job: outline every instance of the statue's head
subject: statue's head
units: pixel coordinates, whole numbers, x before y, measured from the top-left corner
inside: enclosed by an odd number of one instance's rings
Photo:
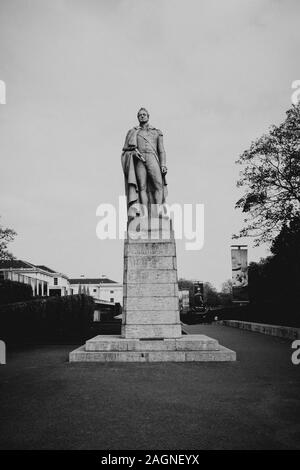
[[[138,119],[141,125],[142,124],[147,123],[149,120],[149,113],[144,107],[140,108],[137,114]]]

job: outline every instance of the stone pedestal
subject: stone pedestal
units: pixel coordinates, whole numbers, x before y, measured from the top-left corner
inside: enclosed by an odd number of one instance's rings
[[[141,339],[152,338],[161,339],[181,337],[181,327],[179,313],[179,306],[175,241],[169,221],[164,221],[167,225],[165,230],[149,230],[142,233],[143,238],[137,239],[129,238],[125,241],[124,250],[124,286],[122,332],[122,337],[129,339],[134,338]]]
[[[151,362],[232,361],[236,360],[235,352],[219,345],[218,341],[203,335],[182,335],[179,310],[176,252],[174,235],[169,220],[163,220],[160,229],[144,230],[140,233],[140,238],[136,238],[136,233],[131,236],[130,231],[124,245],[124,295],[122,325],[122,336],[100,335],[87,341],[84,345],[70,353],[69,358],[70,362]]]

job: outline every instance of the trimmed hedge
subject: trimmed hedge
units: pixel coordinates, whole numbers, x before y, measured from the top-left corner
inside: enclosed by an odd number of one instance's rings
[[[213,311],[214,316],[218,316],[218,320],[235,320],[259,323],[262,323],[295,327],[299,328],[300,324],[299,305],[291,304],[278,304],[263,302],[255,304],[251,303],[244,306],[235,306],[223,308]]]
[[[35,300],[4,305],[0,306],[0,338],[10,344],[21,344],[32,343],[36,344],[47,343],[58,343],[83,342],[93,334],[89,335],[93,321],[94,305],[93,298],[84,294],[75,295],[60,297],[48,297]]]
[[[0,280],[0,305],[6,304],[14,302],[26,301],[32,298],[33,294],[31,285],[9,280]]]

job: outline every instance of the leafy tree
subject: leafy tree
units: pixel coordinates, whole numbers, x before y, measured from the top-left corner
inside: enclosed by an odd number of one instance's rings
[[[264,259],[257,263],[250,263],[249,268],[249,291],[250,301],[257,303],[263,303],[294,306],[297,313],[299,309],[300,299],[300,292],[299,288],[300,282],[300,218],[295,218],[288,226],[284,226],[281,231],[272,243],[271,248],[272,255]]]
[[[246,225],[234,238],[249,236],[255,237],[255,245],[273,240],[284,226],[289,226],[290,222],[300,217],[300,105],[294,106],[287,111],[285,121],[278,126],[272,126],[269,132],[252,143],[249,150],[244,151],[237,162],[243,166],[237,186],[245,188],[245,195],[237,201],[236,206],[246,214],[244,221]]]
[[[298,218],[294,218],[288,226],[284,226],[279,234],[273,241],[271,247],[271,252],[276,256],[280,256],[286,260],[290,264],[295,264],[300,267],[300,217]]]
[[[273,253],[272,266],[273,270],[280,281],[282,293],[286,301],[295,303],[298,310],[300,299],[300,230],[300,218],[294,218],[288,226],[284,226],[279,234],[272,243],[271,248],[271,252]]]
[[[179,289],[185,290],[184,289],[188,290],[192,289],[193,285],[193,281],[182,278],[181,277],[178,281],[178,285]]]
[[[249,296],[250,302],[255,304],[268,303],[276,303],[277,299],[276,298],[280,293],[281,291],[279,287],[278,279],[274,271],[272,261],[274,257],[270,256],[268,258],[263,258],[258,262],[251,262],[248,269],[249,281]]]
[[[232,289],[232,281],[233,280],[229,279],[225,281],[224,281],[222,285],[221,292],[218,293],[219,297],[220,304],[223,306],[227,306],[231,305],[233,300]]]
[[[221,292],[224,294],[232,294],[232,281],[233,280],[229,279],[225,281],[224,281],[222,285]]]
[[[15,231],[11,229],[7,228],[4,228],[1,224],[0,226],[0,260],[10,260],[14,259],[14,256],[8,251],[7,246],[9,242],[13,241],[16,235],[17,235]]]
[[[204,284],[204,301],[205,305],[210,306],[215,306],[220,305],[220,298],[218,293],[216,289],[211,283],[207,282],[205,283]]]

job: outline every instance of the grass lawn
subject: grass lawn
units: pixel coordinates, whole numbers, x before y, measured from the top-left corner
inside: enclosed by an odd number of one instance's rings
[[[281,339],[217,325],[195,325],[187,327],[191,333],[203,333],[218,339],[222,345],[236,350],[238,361],[231,363],[160,363],[139,364],[129,363],[68,363],[68,353],[80,345],[60,346],[47,346],[24,349],[8,353],[7,365],[0,367],[0,449],[123,449],[287,449],[300,448],[300,366],[294,366],[291,362],[291,342]]]

